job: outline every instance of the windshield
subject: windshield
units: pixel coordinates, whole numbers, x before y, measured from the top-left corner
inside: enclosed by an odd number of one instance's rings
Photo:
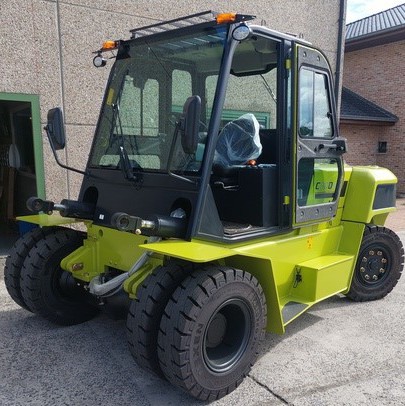
[[[218,77],[227,30],[227,26],[215,26],[191,35],[171,37],[160,41],[152,41],[146,37],[134,40],[124,52],[121,50],[114,65],[106,95],[90,159],[90,166],[115,169],[121,167],[122,149],[127,154],[132,168],[150,171],[196,171],[200,169],[213,100],[207,101],[205,85],[207,76]],[[202,109],[200,121],[199,143],[195,154],[189,155],[183,152],[180,136],[176,136],[176,124],[183,110],[184,102],[192,95],[200,95],[202,102]],[[174,153],[169,154],[175,140]]]

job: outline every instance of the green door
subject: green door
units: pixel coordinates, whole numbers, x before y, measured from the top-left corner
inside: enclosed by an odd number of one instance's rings
[[[35,195],[45,198],[44,170],[39,102],[39,96],[22,94],[6,93],[0,93],[0,196],[0,216],[5,223],[12,222],[19,215],[28,214],[25,203],[28,197]]]

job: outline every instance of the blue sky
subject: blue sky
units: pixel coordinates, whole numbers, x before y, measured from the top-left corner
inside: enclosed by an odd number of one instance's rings
[[[347,0],[347,7],[346,24],[363,18],[380,12],[399,5],[405,3],[405,0]]]

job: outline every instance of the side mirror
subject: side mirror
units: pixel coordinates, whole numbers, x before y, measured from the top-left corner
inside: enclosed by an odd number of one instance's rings
[[[47,126],[45,127],[49,140],[51,144],[55,150],[61,150],[65,148],[65,134],[63,122],[63,115],[61,109],[57,107],[48,111],[47,118]]]
[[[57,107],[48,111],[47,118],[47,124],[44,128],[47,134],[53,154],[58,165],[65,169],[67,169],[83,175],[87,175],[91,176],[87,172],[79,170],[63,164],[59,159],[56,151],[64,149],[66,140],[63,122],[63,115],[61,109]]]
[[[196,152],[198,144],[199,125],[201,110],[201,98],[196,95],[188,98],[185,103],[183,109],[183,113],[182,117],[180,121],[180,125],[181,141],[183,149],[186,154],[193,154]]]

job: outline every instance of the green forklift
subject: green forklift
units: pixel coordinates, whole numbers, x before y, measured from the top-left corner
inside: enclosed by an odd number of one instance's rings
[[[125,309],[129,349],[140,366],[156,373],[200,400],[215,400],[234,390],[249,372],[258,355],[265,332],[284,334],[287,325],[315,304],[338,293],[358,302],[384,298],[394,287],[402,274],[405,253],[398,235],[383,226],[389,213],[395,210],[397,178],[388,170],[377,166],[349,167],[343,161],[347,141],[339,135],[331,69],[324,54],[304,40],[251,23],[252,15],[204,12],[131,30],[130,40],[107,41],[94,55],[93,65],[102,68],[114,58],[86,168],[83,172],[60,163],[56,152],[65,147],[63,116],[59,107],[49,111],[46,129],[55,157],[61,166],[84,175],[78,199],[54,202],[33,197],[26,203],[34,214],[20,219],[39,226],[19,238],[6,261],[5,283],[10,296],[23,308],[59,325],[72,325],[90,320],[102,309]]]

